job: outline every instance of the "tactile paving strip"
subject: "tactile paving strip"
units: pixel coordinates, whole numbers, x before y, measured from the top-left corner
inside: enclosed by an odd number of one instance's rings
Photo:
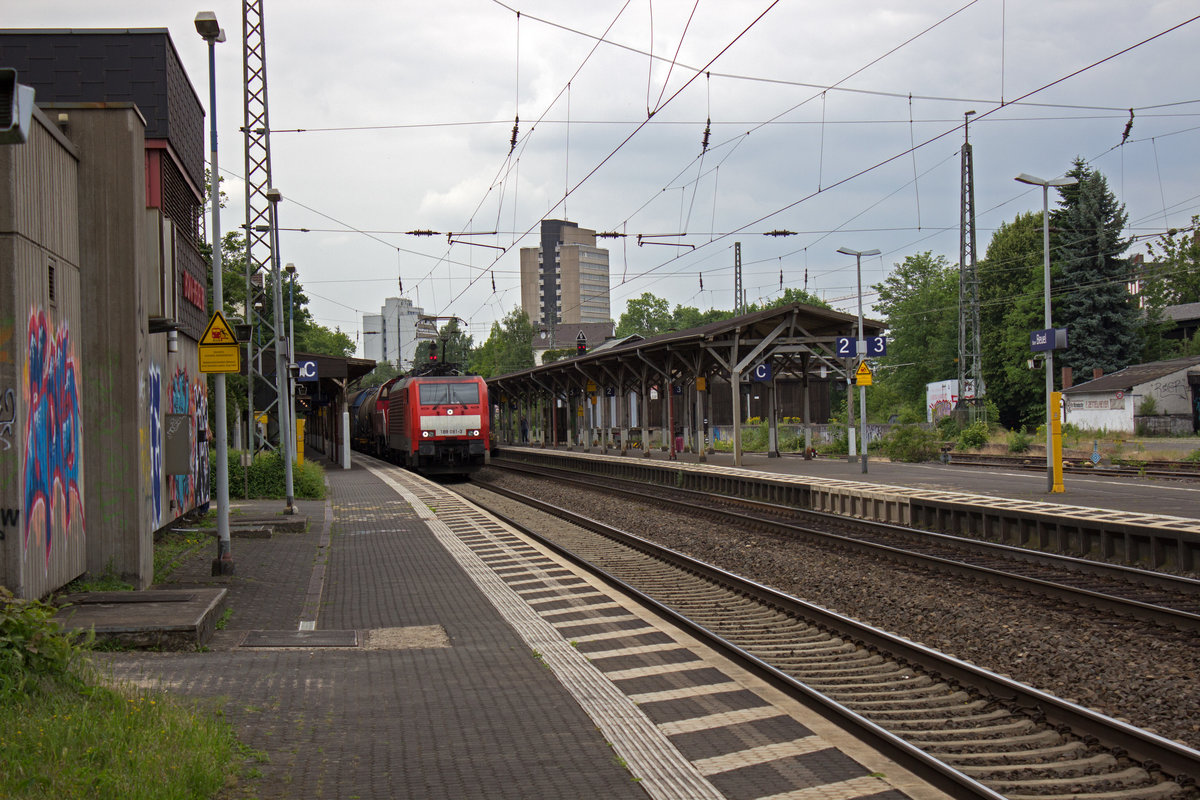
[[[779,800],[809,797],[900,799],[907,796],[816,735],[799,722],[704,661],[700,657],[522,539],[481,510],[440,487],[403,471],[367,467],[411,504],[485,594],[581,704],[653,798],[769,798]]]

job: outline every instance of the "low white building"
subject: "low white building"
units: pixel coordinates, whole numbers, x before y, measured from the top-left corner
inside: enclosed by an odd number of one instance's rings
[[[1064,391],[1065,421],[1080,428],[1137,433],[1139,424],[1153,433],[1189,435],[1200,429],[1200,419],[1197,412],[1197,401],[1200,396],[1200,355],[1129,367],[1071,387]]]

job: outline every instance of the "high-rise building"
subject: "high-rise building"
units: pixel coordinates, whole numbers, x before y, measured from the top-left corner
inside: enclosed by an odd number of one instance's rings
[[[421,334],[418,324],[419,317],[424,313],[422,308],[414,306],[411,300],[407,298],[388,297],[379,315],[363,315],[363,345],[364,357],[379,362],[386,361],[401,370],[411,367],[419,340],[430,337]]]
[[[543,220],[541,224],[541,243],[539,247],[522,248],[520,252],[522,306],[534,324],[549,327],[562,323],[582,323],[605,322],[611,320],[608,250],[596,247],[596,231],[579,228],[576,223],[560,220]]]

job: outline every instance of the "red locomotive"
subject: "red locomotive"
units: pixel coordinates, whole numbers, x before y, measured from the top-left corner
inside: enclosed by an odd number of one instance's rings
[[[354,410],[355,424],[353,439],[355,447],[425,474],[467,474],[484,466],[489,440],[489,410],[486,384],[481,377],[461,375],[448,371],[443,374],[413,374],[393,379],[377,390],[370,389],[351,395],[349,403]]]

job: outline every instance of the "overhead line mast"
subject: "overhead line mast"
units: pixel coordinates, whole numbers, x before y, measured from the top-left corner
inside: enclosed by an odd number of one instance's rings
[[[969,118],[976,113],[968,110],[964,116],[964,143],[961,154],[960,253],[958,380],[959,406],[966,405],[971,421],[986,419],[986,407],[983,401],[984,387],[982,379],[979,280],[977,265],[975,212],[972,149],[969,139]],[[972,399],[965,400],[969,388]]]

